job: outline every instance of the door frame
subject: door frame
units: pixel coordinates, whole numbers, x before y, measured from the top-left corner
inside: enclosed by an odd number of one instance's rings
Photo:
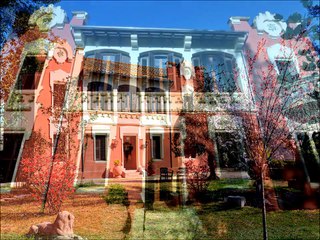
[[[124,151],[123,145],[125,141],[125,137],[135,137],[135,146],[133,146],[136,152],[135,157],[135,165],[136,165],[135,169],[137,170],[139,166],[138,161],[138,153],[139,149],[137,148],[138,146],[138,134],[132,133],[123,133],[122,138],[122,149],[121,153],[122,155],[121,162],[124,169],[125,169],[125,165],[124,160],[125,160]]]

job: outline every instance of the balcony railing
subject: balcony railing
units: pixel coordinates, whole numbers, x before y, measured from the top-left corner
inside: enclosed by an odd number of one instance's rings
[[[112,92],[88,92],[88,110],[92,110],[109,111],[113,111],[113,105]]]
[[[117,108],[119,112],[139,112],[141,108],[140,107],[140,95],[138,94],[127,92],[118,92],[117,97]]]
[[[164,93],[146,93],[145,96],[145,106],[146,112],[162,113],[166,112],[166,104],[168,100],[166,98]]]

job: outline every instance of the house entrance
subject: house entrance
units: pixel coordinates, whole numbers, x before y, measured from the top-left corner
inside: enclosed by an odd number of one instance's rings
[[[3,151],[0,151],[0,183],[2,183],[11,182],[16,164],[23,137],[23,134],[4,134],[4,147]]]
[[[137,169],[136,158],[137,153],[136,150],[136,136],[124,136],[123,150],[124,162],[124,168],[128,170],[133,170]]]

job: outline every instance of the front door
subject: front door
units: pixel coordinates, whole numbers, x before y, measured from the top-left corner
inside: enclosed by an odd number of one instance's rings
[[[137,169],[136,160],[136,153],[137,155],[136,148],[136,136],[124,136],[123,151],[124,161],[124,165],[125,169],[129,170],[133,170]]]

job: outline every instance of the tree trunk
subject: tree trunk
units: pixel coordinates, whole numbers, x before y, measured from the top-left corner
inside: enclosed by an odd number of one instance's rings
[[[208,153],[208,163],[210,171],[210,174],[208,178],[210,180],[216,180],[220,178],[216,175],[215,169],[216,171],[215,162],[214,164],[215,159],[214,155],[212,153]]]

